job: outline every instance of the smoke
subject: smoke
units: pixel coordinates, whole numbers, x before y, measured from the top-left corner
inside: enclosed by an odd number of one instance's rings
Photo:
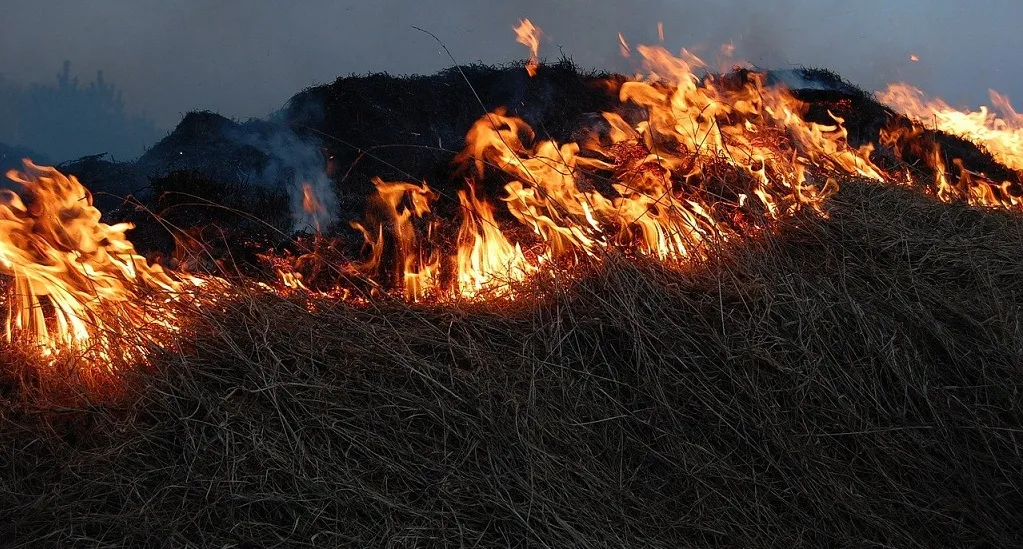
[[[925,0],[809,0],[686,2],[659,0],[588,2],[581,0],[548,0],[457,2],[453,0],[381,0],[374,2],[307,0],[298,10],[293,3],[226,0],[211,5],[199,0],[106,0],[101,6],[67,0],[4,3],[3,19],[10,22],[0,34],[0,73],[21,85],[52,81],[52,71],[69,57],[84,75],[102,70],[123,89],[127,113],[148,112],[158,128],[171,128],[183,112],[207,109],[234,118],[263,117],[301,89],[345,74],[375,72],[431,74],[453,63],[432,37],[411,28],[425,28],[440,38],[459,63],[500,63],[527,57],[526,48],[516,42],[512,27],[525,16],[543,30],[539,56],[550,60],[565,52],[581,67],[634,72],[636,56],[624,61],[618,54],[617,33],[621,31],[630,44],[657,44],[657,21],[663,21],[666,48],[676,52],[684,46],[703,56],[727,42],[736,43],[736,57],[770,70],[807,66],[829,68],[861,87],[880,90],[891,80],[904,80],[954,104],[987,103],[987,88],[994,88],[1019,101],[1023,94],[1023,73],[1015,69],[1023,38],[1017,27],[1023,16],[1023,1],[997,0],[974,4]],[[87,153],[111,151],[104,143],[94,143]],[[32,146],[23,140],[1,139],[12,144]],[[920,62],[910,63],[910,53],[918,54]]]
[[[338,200],[332,183],[325,170],[326,162],[321,141],[317,138],[300,136],[287,126],[274,124],[268,132],[258,134],[242,133],[231,136],[237,143],[254,147],[268,156],[267,164],[261,173],[253,175],[249,180],[269,184],[283,185],[289,194],[293,223],[292,229],[297,232],[318,232],[336,220]]]

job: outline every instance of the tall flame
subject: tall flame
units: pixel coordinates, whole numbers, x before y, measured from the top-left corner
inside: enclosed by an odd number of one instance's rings
[[[327,209],[320,201],[317,196],[311,183],[305,182],[302,185],[302,208],[304,213],[313,220],[314,228],[318,235],[321,230],[321,225],[320,220],[325,217],[327,213]]]
[[[150,265],[137,253],[124,234],[132,225],[125,223],[110,225],[100,221],[101,214],[92,204],[91,194],[73,176],[69,177],[50,167],[41,167],[25,159],[25,172],[9,171],[7,177],[22,186],[24,197],[10,190],[0,191],[0,272],[10,278],[5,334],[7,341],[23,341],[38,346],[45,356],[72,349],[99,360],[108,359],[109,348],[118,347],[123,354],[143,356],[145,344],[158,344],[161,338],[178,329],[172,313],[158,305],[162,301],[175,298],[186,285],[197,286],[203,282],[196,277],[172,277],[157,265]],[[134,346],[117,345],[125,336],[125,326],[146,327],[144,341]],[[147,294],[156,294],[156,299],[146,299]]]
[[[530,49],[530,56],[527,61],[526,69],[530,77],[535,76],[539,63],[538,58],[539,42],[541,34],[541,30],[534,25],[529,19],[522,19],[519,24],[514,28],[517,42],[526,46]]]
[[[490,205],[476,196],[475,186],[470,184],[468,190],[458,192],[463,218],[458,235],[458,249],[456,258],[457,286],[459,295],[466,297],[480,295],[508,295],[512,283],[522,281],[537,269],[536,264],[529,262],[518,244],[513,245],[500,230]]]

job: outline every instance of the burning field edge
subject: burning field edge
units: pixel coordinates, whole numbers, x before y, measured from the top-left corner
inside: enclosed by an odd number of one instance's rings
[[[1017,214],[939,202],[904,189],[848,180],[828,204],[826,219],[806,212],[782,222],[779,231],[740,245],[726,246],[692,268],[668,267],[652,259],[607,256],[566,280],[556,277],[501,307],[468,303],[412,304],[394,299],[363,304],[329,301],[316,308],[271,294],[243,295],[222,310],[206,309],[188,353],[157,354],[151,371],[127,371],[123,394],[98,404],[92,392],[59,403],[8,391],[0,408],[1,536],[11,546],[455,546],[646,547],[767,546],[1010,547],[1023,543],[1023,467],[1020,458],[1023,261],[1023,222]]]
[[[579,73],[571,62],[540,63],[541,30],[524,19],[514,30],[531,57],[516,67],[456,67],[431,77],[354,76],[303,91],[272,118],[237,124],[210,113],[191,113],[174,132],[132,164],[99,166],[133,185],[150,177],[136,192],[95,197],[73,174],[29,162],[7,175],[19,190],[0,190],[0,265],[6,321],[0,375],[0,546],[66,546],[883,547],[1018,547],[1023,545],[1023,324],[1023,119],[1006,98],[992,91],[993,111],[960,112],[905,85],[869,95],[826,70],[760,71],[737,65],[718,70],[692,53],[620,41],[622,54],[641,57],[646,73],[633,76]],[[210,174],[178,168],[209,157]]]

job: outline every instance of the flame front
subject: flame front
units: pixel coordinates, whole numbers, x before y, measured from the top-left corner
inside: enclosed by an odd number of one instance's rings
[[[632,126],[616,113],[603,113],[608,131],[583,143],[559,144],[551,140],[538,140],[525,122],[498,110],[478,120],[469,133],[460,161],[473,162],[480,177],[487,165],[496,166],[513,180],[505,186],[508,210],[544,240],[554,256],[592,255],[599,246],[616,245],[665,259],[688,259],[701,257],[701,246],[710,239],[729,239],[737,231],[730,221],[749,208],[748,197],[758,197],[769,219],[789,215],[805,205],[818,210],[821,200],[833,190],[826,177],[820,184],[808,180],[808,167],[879,180],[883,177],[869,159],[871,147],[848,148],[841,118],[829,127],[803,121],[798,112],[803,106],[784,90],[764,87],[762,74],[750,73],[747,81],[739,83],[697,78],[691,68],[701,62],[693,56],[677,58],[661,48],[638,46],[653,76],[645,81],[626,82],[620,88],[621,101],[642,107],[647,117]],[[737,169],[746,174],[747,185],[714,177],[721,170]],[[712,196],[710,186],[724,184],[727,196]],[[607,192],[598,190],[603,176]]]
[[[683,264],[707,258],[712,246],[769,230],[774,222],[806,209],[824,216],[823,202],[836,190],[839,175],[902,185],[907,172],[892,176],[871,162],[872,145],[850,147],[843,119],[833,114],[826,125],[804,120],[807,107],[782,86],[768,86],[765,74],[741,69],[722,76],[696,74],[706,63],[684,49],[677,57],[661,47],[630,45],[618,34],[623,55],[639,54],[647,74],[623,83],[605,82],[617,92],[622,109],[604,113],[585,138],[565,143],[539,137],[527,123],[501,107],[480,117],[466,133],[466,146],[453,161],[466,179],[466,188],[457,192],[459,226],[445,227],[434,210],[442,196],[424,183],[377,180],[364,220],[351,224],[363,237],[365,254],[361,262],[337,265],[339,272],[360,274],[374,290],[397,290],[408,300],[516,297],[515,287],[551,264],[571,266],[579,261],[600,261],[608,248]],[[89,349],[104,362],[126,332],[145,334],[118,348],[124,360],[144,360],[148,349],[182,327],[168,304],[178,300],[183,290],[204,284],[204,279],[167,272],[144,261],[124,235],[130,224],[103,224],[88,192],[73,178],[26,161],[26,173],[7,174],[25,188],[24,196],[8,191],[0,195],[0,273],[8,276],[7,341],[28,341],[49,355],[69,349]],[[908,145],[934,169],[933,191],[942,200],[964,199],[977,204],[1018,206],[1022,200],[1007,187],[966,169],[956,158],[950,171],[935,141],[919,138],[927,121],[982,144],[1010,169],[1023,169],[1023,121],[1004,97],[991,93],[1000,114],[960,112],[940,102],[924,102],[918,90],[893,86],[881,98],[924,122],[882,130],[882,146]],[[305,279],[299,271],[323,261],[315,249],[291,261],[267,254],[280,279],[282,293],[300,291],[348,300],[349,290],[318,292],[313,275]],[[540,31],[525,18],[515,30],[532,55],[526,69],[534,76]],[[319,220],[328,210],[308,183],[302,186],[302,211]],[[502,188],[498,210],[478,190],[489,186]]]
[[[993,90],[988,90],[995,110],[982,106],[976,111],[954,109],[941,99],[928,99],[921,90],[904,83],[896,83],[876,95],[878,99],[915,121],[913,127],[891,126],[882,130],[881,141],[898,152],[902,143],[933,170],[935,194],[943,201],[962,199],[974,205],[1005,207],[1016,207],[1023,204],[1022,192],[1009,181],[996,181],[984,175],[966,170],[959,158],[947,159],[936,141],[920,138],[925,129],[929,128],[962,137],[978,145],[991,154],[994,159],[1009,169],[1023,174],[1023,117],[1016,112],[1008,98]],[[950,159],[957,175],[952,175],[948,165]]]
[[[125,235],[131,224],[109,225],[100,221],[101,214],[92,204],[92,196],[73,176],[67,177],[53,168],[37,166],[26,159],[24,173],[12,170],[6,176],[23,187],[24,197],[10,190],[0,192],[0,273],[11,278],[7,293],[6,339],[35,345],[45,357],[73,350],[101,366],[109,363],[111,349],[117,349],[122,359],[137,360],[143,358],[148,344],[160,345],[162,339],[179,328],[173,314],[160,303],[177,298],[184,287],[201,285],[203,281],[194,277],[172,277],[157,265],[150,265],[136,251]],[[129,343],[124,329],[131,326],[147,328],[136,332],[140,339]]]
[[[377,190],[366,221],[352,224],[362,233],[368,253],[359,270],[374,278],[393,276],[392,286],[403,288],[406,298],[415,301],[430,297],[475,297],[511,294],[512,283],[526,279],[548,261],[574,263],[584,258],[599,259],[604,248],[613,247],[670,261],[693,261],[705,258],[710,244],[764,229],[768,224],[805,208],[822,213],[821,202],[838,188],[831,173],[882,181],[882,172],[868,159],[873,147],[850,148],[842,119],[833,115],[830,126],[803,121],[805,106],[783,88],[765,86],[765,75],[748,71],[743,77],[698,77],[694,71],[705,64],[687,51],[677,58],[662,48],[639,45],[636,50],[646,62],[649,76],[620,85],[619,100],[645,113],[630,123],[619,113],[603,112],[604,127],[578,143],[539,139],[525,121],[500,108],[481,117],[468,131],[465,148],[454,161],[474,174],[465,190],[457,193],[462,215],[453,256],[446,253],[431,204],[440,197],[424,183],[374,181]],[[500,230],[493,206],[477,195],[475,181],[495,175],[505,179],[503,202],[509,214],[539,242],[528,250]]]
[[[954,109],[941,99],[930,99],[919,89],[904,83],[890,84],[887,89],[878,93],[878,100],[927,126],[932,125],[936,129],[952,134],[962,136],[984,147],[1001,163],[1014,170],[1023,170],[1023,116],[1016,112],[1008,98],[994,90],[988,90],[994,109],[984,106],[975,111]]]

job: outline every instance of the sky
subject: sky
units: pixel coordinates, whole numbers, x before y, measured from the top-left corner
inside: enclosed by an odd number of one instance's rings
[[[453,64],[435,39],[413,27],[425,28],[442,40],[458,63],[511,61],[526,57],[525,47],[515,42],[512,27],[525,16],[544,31],[540,55],[555,61],[562,51],[584,67],[636,72],[636,59],[621,59],[616,35],[620,31],[632,43],[656,43],[658,20],[663,22],[666,46],[677,52],[681,47],[712,53],[723,43],[734,42],[737,57],[767,68],[814,66],[831,68],[862,88],[881,89],[888,81],[906,81],[959,106],[986,104],[989,87],[1023,103],[1023,73],[1021,69],[1023,2],[1016,0],[939,1],[935,0],[713,0],[549,1],[439,0],[98,0],[3,0],[0,9],[0,75],[17,82],[54,82],[64,60],[71,60],[73,72],[89,82],[100,69],[108,82],[123,90],[128,111],[150,117],[163,129],[172,128],[188,110],[209,109],[234,118],[262,117],[282,106],[297,91],[353,73],[380,72],[430,74]]]

